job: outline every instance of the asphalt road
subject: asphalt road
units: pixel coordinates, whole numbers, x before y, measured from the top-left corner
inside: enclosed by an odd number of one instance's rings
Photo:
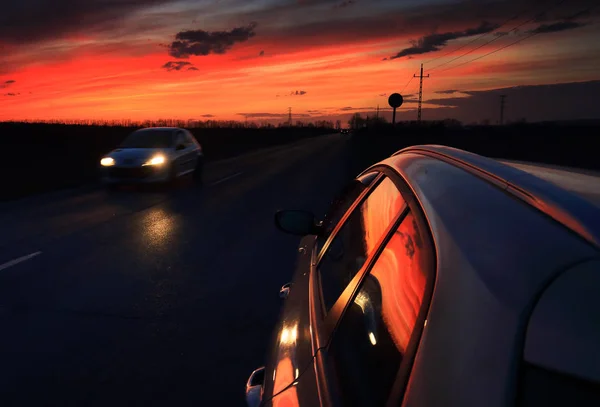
[[[272,213],[278,208],[307,208],[321,214],[334,194],[353,174],[348,171],[346,146],[343,136],[331,135],[207,165],[205,185],[201,188],[188,179],[171,189],[135,188],[112,193],[93,187],[0,204],[0,406],[244,406],[244,386],[250,371],[264,363],[267,343],[280,310],[279,288],[292,277],[298,239],[275,230]]]

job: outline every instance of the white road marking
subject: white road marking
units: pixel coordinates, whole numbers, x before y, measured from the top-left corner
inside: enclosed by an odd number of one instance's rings
[[[236,173],[221,179],[212,183],[210,186],[214,186],[226,181],[243,174],[243,172],[239,172],[237,173]]]
[[[1,265],[0,266],[0,271],[1,271],[8,268],[28,260],[41,254],[43,252],[39,251],[34,253],[33,253],[15,259]]]

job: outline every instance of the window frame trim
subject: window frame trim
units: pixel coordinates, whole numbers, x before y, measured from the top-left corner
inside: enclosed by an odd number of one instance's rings
[[[323,245],[317,255],[316,260],[313,266],[318,269],[326,251],[327,251],[331,243],[345,224],[350,216],[353,214],[354,210],[364,202],[383,180],[385,177],[382,172],[376,171],[372,172],[378,172],[376,176],[365,189],[354,201],[340,219]],[[354,179],[358,181],[358,178]]]

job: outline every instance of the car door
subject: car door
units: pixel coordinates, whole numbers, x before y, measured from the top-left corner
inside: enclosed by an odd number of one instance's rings
[[[300,391],[304,395],[301,399],[311,398],[311,394],[316,394],[316,381],[310,378],[315,351],[311,321],[310,298],[311,294],[310,285],[314,267],[320,248],[328,239],[335,227],[360,197],[366,192],[378,174],[374,173],[360,178],[352,182],[336,195],[322,223],[325,233],[320,236],[304,236],[299,246],[296,270],[289,285],[289,291],[284,302],[280,317],[271,337],[263,384],[263,404],[268,406],[271,399],[276,396],[275,404],[282,403]],[[277,397],[281,392],[285,392],[285,396]],[[282,280],[282,284],[290,281]],[[306,405],[313,405],[309,401]]]
[[[319,391],[323,396],[322,405],[359,406],[367,405],[372,406],[400,405],[425,320],[434,280],[435,255],[429,229],[415,200],[400,179],[392,175],[383,179],[356,212],[355,217],[346,227],[353,228],[352,222],[359,223],[354,229],[362,232],[362,252],[347,245],[343,256],[354,257],[358,252],[361,256],[354,269],[361,265],[352,278],[336,272],[340,264],[320,264],[322,308],[328,312],[322,327],[326,336],[314,361]],[[345,242],[342,231],[339,237]],[[353,233],[352,240],[358,241]],[[343,271],[351,270],[346,266]]]

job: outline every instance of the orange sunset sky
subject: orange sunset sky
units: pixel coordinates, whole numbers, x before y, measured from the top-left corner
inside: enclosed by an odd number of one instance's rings
[[[593,7],[596,1],[470,0],[174,0],[0,0],[5,2],[0,20],[0,120],[99,119],[155,119],[159,118],[237,120],[286,120],[288,107],[292,107],[295,120],[346,119],[354,112],[371,113],[378,104],[387,107],[387,94],[400,91],[405,97],[400,118],[413,118],[418,90],[418,79],[409,80],[423,62],[430,77],[424,81],[424,118],[454,117],[463,120],[479,120],[496,114],[498,89],[508,88],[508,114],[534,120],[600,118],[598,103],[586,103],[599,91],[600,45],[599,9]],[[506,49],[483,56],[506,45]]]

